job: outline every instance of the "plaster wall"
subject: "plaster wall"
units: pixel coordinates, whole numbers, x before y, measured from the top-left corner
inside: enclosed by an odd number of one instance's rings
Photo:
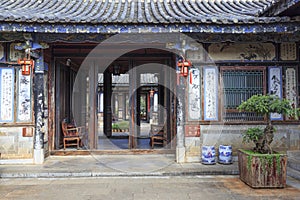
[[[33,158],[33,137],[23,137],[22,134],[22,127],[1,127],[0,130],[0,152],[1,154],[0,159],[24,159]]]
[[[258,125],[201,125],[201,133],[200,137],[185,137],[186,159],[185,157],[186,162],[201,162],[201,150],[204,145],[214,146],[216,150],[216,156],[218,156],[218,151],[219,145],[232,145],[233,158],[237,156],[237,149],[242,148],[248,148],[250,149],[254,147],[254,144],[244,144],[242,141],[242,132],[251,127],[255,127]],[[274,135],[274,139],[271,145],[272,145],[273,149],[279,151],[296,150],[300,150],[300,129],[299,125],[275,125],[277,131]]]

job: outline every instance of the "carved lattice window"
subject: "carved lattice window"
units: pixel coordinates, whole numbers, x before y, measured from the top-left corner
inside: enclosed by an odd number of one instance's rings
[[[224,121],[258,121],[263,120],[263,116],[256,115],[255,113],[245,112],[240,112],[236,109],[241,103],[249,98],[253,95],[258,94],[264,94],[266,85],[265,80],[266,80],[265,75],[265,67],[256,67],[248,68],[250,67],[245,68],[235,67],[227,67],[225,68],[221,68],[221,72],[223,88],[223,103],[224,107],[223,118]]]

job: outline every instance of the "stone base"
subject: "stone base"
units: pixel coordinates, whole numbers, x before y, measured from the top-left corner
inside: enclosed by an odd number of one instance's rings
[[[185,161],[185,156],[186,152],[185,151],[185,147],[176,147],[176,162],[179,163],[184,163]]]
[[[43,164],[44,162],[44,149],[34,149],[34,156],[33,161],[34,159],[34,164]]]

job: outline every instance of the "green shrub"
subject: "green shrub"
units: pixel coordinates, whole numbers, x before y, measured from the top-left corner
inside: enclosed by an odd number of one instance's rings
[[[117,124],[119,128],[119,129],[124,130],[129,129],[129,121],[121,121],[117,123]]]
[[[119,129],[119,125],[115,123],[112,124],[112,129]]]

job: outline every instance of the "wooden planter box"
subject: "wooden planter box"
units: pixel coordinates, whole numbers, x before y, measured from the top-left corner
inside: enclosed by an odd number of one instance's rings
[[[282,188],[286,187],[286,178],[287,154],[258,154],[250,153],[244,150],[238,150],[238,161],[240,177],[241,180],[250,186],[254,188]]]

